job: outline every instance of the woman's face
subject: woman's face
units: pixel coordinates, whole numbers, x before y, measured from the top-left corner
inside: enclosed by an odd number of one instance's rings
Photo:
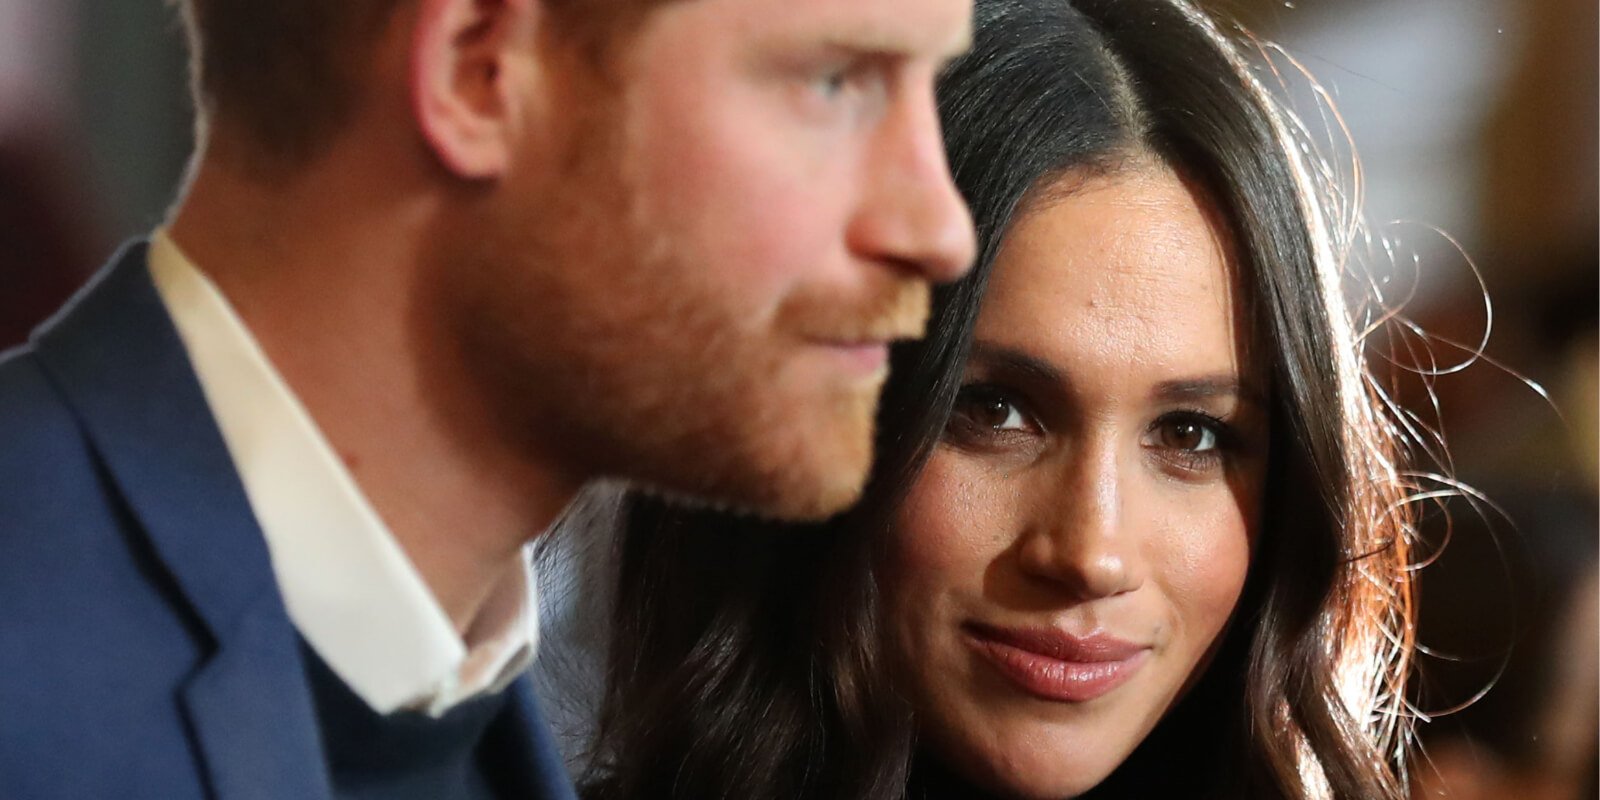
[[[1165,167],[1142,163],[1108,176],[1075,181],[1013,225],[995,265],[952,422],[896,518],[883,580],[895,648],[925,743],[937,757],[981,786],[1011,797],[1074,797],[1106,778],[1143,740],[1202,668],[1241,594],[1259,514],[1269,431],[1264,379],[1251,351],[1230,242],[1203,193]]]

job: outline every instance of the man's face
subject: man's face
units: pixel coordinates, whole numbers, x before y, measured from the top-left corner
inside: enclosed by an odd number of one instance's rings
[[[872,424],[890,341],[922,335],[931,282],[958,278],[974,255],[971,223],[946,169],[933,96],[935,72],[967,42],[971,0],[683,0],[655,8],[599,65],[579,52],[550,58],[543,86],[551,125],[534,127],[512,176],[498,185],[460,253],[469,267],[455,277],[478,374],[492,376],[504,408],[524,421],[533,446],[582,477],[617,476],[665,493],[796,520],[821,518],[841,510],[858,496],[871,461]]]

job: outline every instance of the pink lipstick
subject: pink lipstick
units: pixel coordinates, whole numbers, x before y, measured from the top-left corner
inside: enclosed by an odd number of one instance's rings
[[[1144,663],[1149,648],[1102,633],[1078,637],[1053,628],[1005,628],[969,623],[963,627],[969,645],[1001,674],[1027,693],[1046,700],[1081,703],[1103,696],[1130,679]]]

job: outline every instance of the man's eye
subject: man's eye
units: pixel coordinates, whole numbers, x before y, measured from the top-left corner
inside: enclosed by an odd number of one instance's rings
[[[843,110],[849,111],[852,116],[870,117],[887,102],[888,77],[879,63],[869,59],[854,59],[843,63],[835,62],[809,73],[805,79],[805,91],[813,103],[822,103],[829,114]]]
[[[819,95],[825,98],[834,98],[844,93],[849,87],[852,77],[852,69],[842,67],[827,70],[813,78],[813,87]]]

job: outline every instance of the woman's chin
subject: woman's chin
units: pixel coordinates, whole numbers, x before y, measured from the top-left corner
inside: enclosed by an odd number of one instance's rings
[[[1097,772],[1091,776],[1081,772],[1071,772],[1063,775],[1058,767],[1055,774],[1028,773],[1008,775],[1008,782],[997,794],[1019,800],[1064,800],[1077,797],[1091,790],[1109,775],[1109,769],[1103,774]]]
[[[1100,757],[1095,753],[1067,746],[1047,733],[1034,733],[1012,738],[1003,737],[992,740],[993,751],[973,754],[961,760],[968,766],[963,770],[987,794],[1014,800],[1063,800],[1084,794],[1105,780],[1125,757]],[[1036,745],[1049,741],[1050,746],[1041,749]]]

